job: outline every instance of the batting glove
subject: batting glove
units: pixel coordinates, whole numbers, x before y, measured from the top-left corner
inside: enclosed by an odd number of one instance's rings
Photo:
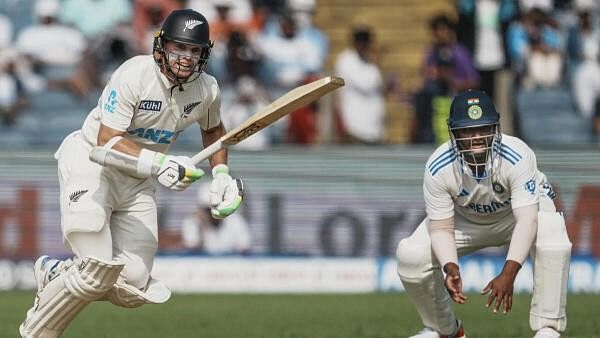
[[[154,162],[154,167],[159,169],[154,173],[159,183],[170,189],[178,191],[182,191],[189,187],[194,182],[198,180],[204,176],[204,170],[195,167],[190,157],[182,156],[174,156],[157,153]]]
[[[243,200],[243,187],[241,179],[233,179],[229,174],[228,166],[224,164],[220,164],[212,168],[213,178],[210,189],[210,193],[211,213],[214,218],[219,219],[225,218],[236,211],[240,206]]]

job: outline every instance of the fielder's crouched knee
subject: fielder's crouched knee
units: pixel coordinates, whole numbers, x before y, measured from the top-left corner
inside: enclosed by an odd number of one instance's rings
[[[425,278],[427,267],[431,262],[431,251],[430,246],[416,245],[405,239],[404,239],[399,242],[396,252],[397,264],[397,271],[399,276],[403,281],[418,282]]]

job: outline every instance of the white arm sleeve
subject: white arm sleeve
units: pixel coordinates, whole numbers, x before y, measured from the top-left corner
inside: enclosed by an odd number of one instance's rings
[[[458,265],[458,259],[454,233],[454,218],[452,217],[441,220],[430,220],[428,229],[431,240],[432,249],[442,269],[447,263],[454,263]]]
[[[520,265],[524,262],[535,239],[537,232],[538,220],[537,222],[538,212],[538,204],[535,204],[513,209],[513,213],[516,220],[516,224],[512,234],[506,259],[518,262]]]

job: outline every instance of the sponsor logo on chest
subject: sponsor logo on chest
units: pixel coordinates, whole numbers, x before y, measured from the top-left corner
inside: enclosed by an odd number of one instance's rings
[[[162,101],[150,100],[142,100],[139,105],[138,108],[140,110],[154,112],[160,112],[162,107]]]

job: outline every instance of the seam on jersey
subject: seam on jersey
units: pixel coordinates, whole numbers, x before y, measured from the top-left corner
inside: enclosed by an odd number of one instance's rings
[[[428,167],[431,170],[441,162],[445,161],[447,158],[453,154],[453,149],[449,149],[441,154],[430,163]]]

